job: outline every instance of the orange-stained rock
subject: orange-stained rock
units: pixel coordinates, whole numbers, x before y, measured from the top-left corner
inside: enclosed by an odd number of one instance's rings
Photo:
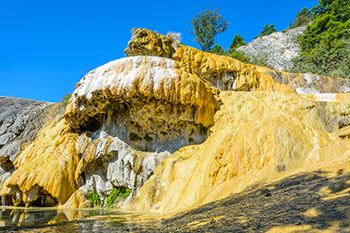
[[[212,124],[215,111],[219,105],[215,97],[217,96],[218,90],[202,80],[196,75],[185,71],[178,62],[170,59],[158,57],[137,56],[124,58],[111,62],[90,72],[79,82],[66,110],[65,117],[68,123],[74,128],[78,128],[88,122],[90,117],[94,117],[100,114],[106,114],[108,109],[115,103],[117,110],[119,105],[126,103],[133,106],[135,102],[143,103],[142,101],[149,100],[159,101],[163,103],[179,104],[193,107],[196,111],[193,121],[206,127]]]
[[[343,159],[350,159],[349,141],[339,137],[337,127],[333,128],[335,132],[327,133],[326,124],[333,124],[330,119],[332,115],[324,104],[310,100],[296,94],[286,94],[279,92],[222,92],[221,97],[223,104],[215,116],[215,122],[210,131],[210,137],[202,144],[183,148],[164,160],[156,169],[154,174],[141,189],[139,198],[131,206],[136,209],[153,211],[161,213],[175,212],[223,198],[233,193],[241,191],[250,185],[262,183],[268,180],[278,179],[283,173],[291,173],[295,171],[306,170],[311,166],[322,162],[339,161]],[[343,108],[350,109],[348,105],[338,104],[333,110],[337,111]],[[319,114],[323,111],[329,118]],[[350,113],[346,113],[349,118]]]
[[[35,201],[39,198],[47,196],[51,196],[59,203],[65,203],[71,194],[78,188],[74,178],[74,174],[79,158],[75,149],[75,143],[79,135],[71,132],[65,120],[57,122],[52,122],[43,128],[39,133],[36,139],[21,152],[17,158],[14,164],[17,169],[6,182],[1,191],[1,196],[11,195],[23,199],[15,201],[18,203],[22,202],[29,204]]]

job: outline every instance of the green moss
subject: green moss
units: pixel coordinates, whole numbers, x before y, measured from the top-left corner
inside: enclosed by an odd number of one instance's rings
[[[101,200],[100,196],[96,193],[91,192],[93,191],[88,191],[87,196],[86,194],[86,199],[90,201],[93,205],[94,207],[97,206],[101,206],[102,201]]]
[[[144,141],[145,140],[148,142],[152,141],[152,137],[150,137],[147,133],[144,137]]]
[[[126,187],[116,187],[111,190],[110,194],[107,198],[106,201],[106,205],[109,207],[113,206],[117,200],[124,199],[126,199],[131,193],[131,189],[130,189]]]
[[[142,138],[137,134],[132,132],[132,133],[129,134],[129,136],[130,140],[135,141],[139,140]]]

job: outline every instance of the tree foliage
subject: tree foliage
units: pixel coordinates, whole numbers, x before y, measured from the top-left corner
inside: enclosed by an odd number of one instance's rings
[[[306,8],[304,8],[298,12],[294,20],[293,24],[291,24],[290,23],[289,28],[294,28],[306,25],[311,22],[312,15],[313,15],[312,11],[305,7]]]
[[[275,29],[274,24],[269,25],[267,24],[266,23],[263,29],[260,34],[256,37],[254,38],[257,39],[258,37],[265,36],[272,34],[274,32],[276,32],[276,27]]]
[[[229,24],[226,20],[221,17],[223,16],[218,14],[218,9],[211,11],[206,8],[204,12],[203,11],[196,15],[191,21],[193,28],[191,32],[195,37],[195,41],[201,46],[202,51],[208,52],[215,43],[214,39],[217,34],[224,32],[228,28]]]
[[[301,52],[299,57],[294,60],[295,64],[294,71],[299,72],[312,72],[326,75],[350,78],[350,0],[319,0],[320,4],[312,9],[313,13],[312,22],[307,28],[303,36],[298,37],[298,41],[301,47]]]
[[[236,34],[231,44],[229,49],[229,53],[233,53],[235,50],[237,48],[246,44],[248,43],[244,42],[243,37],[241,35],[237,34]]]
[[[216,44],[213,48],[209,50],[210,53],[214,53],[220,55],[225,55],[226,53],[224,49],[219,45]]]

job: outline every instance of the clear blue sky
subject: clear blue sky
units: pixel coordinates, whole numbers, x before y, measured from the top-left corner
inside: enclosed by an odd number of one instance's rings
[[[131,35],[130,30],[135,27],[142,27],[165,34],[169,31],[182,32],[182,43],[199,48],[190,32],[191,26],[189,21],[198,13],[206,8],[213,9],[217,6],[221,15],[231,24],[228,30],[218,36],[216,40],[224,49],[228,48],[235,34],[239,33],[248,42],[260,33],[265,24],[274,24],[278,31],[286,29],[299,10],[305,7],[312,7],[318,4],[317,0],[290,0],[286,1],[276,0],[260,0],[240,1],[228,0],[214,1],[210,0],[144,1],[135,0],[131,1],[79,0],[62,0],[58,1],[50,0],[0,0],[0,96],[10,96],[55,102],[59,102],[64,95],[73,92],[76,83],[83,77],[85,73],[105,63],[125,56],[123,52]]]

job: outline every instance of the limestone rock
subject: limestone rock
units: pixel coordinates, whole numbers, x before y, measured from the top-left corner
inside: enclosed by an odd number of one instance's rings
[[[168,212],[179,210],[222,198],[247,186],[311,164],[335,158],[349,158],[348,148],[350,127],[349,94],[332,94],[323,92],[348,92],[349,82],[311,74],[295,74],[277,71],[263,67],[246,64],[232,58],[203,52],[176,42],[162,35],[143,29],[136,29],[126,51],[128,57],[113,61],[88,73],[78,84],[61,119],[52,121],[39,131],[34,141],[23,147],[13,164],[15,170],[11,175],[5,170],[0,170],[0,180],[3,184],[0,195],[13,205],[66,206],[83,207],[89,204],[84,195],[91,190],[103,199],[108,196],[113,188],[122,186],[133,189],[127,203],[136,208],[147,211]],[[131,201],[137,197],[136,204]]]
[[[127,187],[132,189],[132,197],[136,197],[138,194],[140,189],[152,174],[156,166],[166,157],[171,154],[167,152],[159,153],[136,151],[127,144],[116,137],[112,137],[103,131],[100,131],[97,139],[92,143],[90,143],[82,155],[77,169],[75,175],[81,189],[85,194],[89,191],[99,194],[103,201],[114,187]]]
[[[168,57],[170,58],[175,51],[176,45],[171,39],[161,34],[142,28],[133,28],[132,31],[132,36],[128,43],[127,47],[124,51],[128,56],[147,55],[163,57]]]
[[[75,180],[74,175],[79,159],[75,149],[75,144],[78,137],[77,133],[72,133],[64,120],[57,122],[53,121],[39,132],[37,138],[21,152],[13,164],[17,169],[5,183],[1,191],[1,196],[11,196],[14,198],[13,203],[22,204],[20,203],[30,204],[38,200],[38,205],[45,206],[65,203],[71,194],[78,188]]]
[[[298,36],[303,34],[305,30],[305,26],[296,28],[290,29],[284,32],[276,32],[269,35],[260,37],[245,45],[236,49],[251,59],[264,60],[272,68],[278,71],[290,71],[293,65],[291,60],[299,55],[300,51],[300,47],[296,40]]]
[[[222,92],[221,97],[223,104],[215,116],[215,123],[210,130],[210,137],[202,144],[183,148],[166,158],[156,169],[154,174],[141,189],[139,197],[132,206],[140,210],[149,210],[161,213],[167,213],[182,210],[226,197],[232,193],[241,191],[251,185],[270,179],[277,179],[281,174],[307,168],[311,165],[332,160],[350,159],[350,152],[348,148],[349,141],[340,137],[331,116],[342,115],[350,119],[348,104],[335,103],[315,102],[296,94],[284,94],[280,92]],[[331,123],[334,127],[327,132],[326,125]]]
[[[12,164],[15,160],[21,150],[21,146],[25,143],[29,143],[33,141],[38,131],[48,122],[49,118],[47,115],[50,107],[52,103],[43,102],[39,101],[8,97],[0,97],[0,166],[7,171],[11,170],[13,166]]]
[[[81,80],[73,94],[65,113],[65,118],[72,128],[84,131],[94,131],[102,129],[112,136],[117,137],[139,150],[154,151],[174,151],[183,146],[189,144],[190,137],[195,143],[199,143],[206,139],[205,129],[212,124],[214,115],[220,104],[216,99],[218,91],[195,75],[184,71],[176,61],[166,58],[156,57],[138,56],[120,59],[109,63],[90,72]]]

